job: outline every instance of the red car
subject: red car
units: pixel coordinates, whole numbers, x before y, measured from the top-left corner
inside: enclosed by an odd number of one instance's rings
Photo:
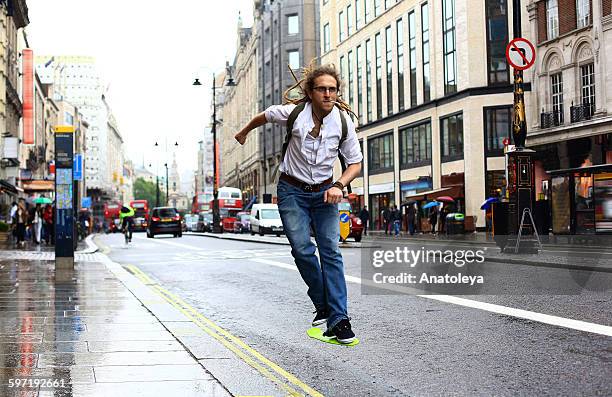
[[[339,202],[338,207],[339,211],[348,211],[350,212],[349,216],[350,220],[350,232],[347,238],[354,238],[355,242],[360,242],[362,238],[363,226],[362,222],[360,218],[353,214],[352,210],[351,205],[348,201],[344,201],[340,203]]]

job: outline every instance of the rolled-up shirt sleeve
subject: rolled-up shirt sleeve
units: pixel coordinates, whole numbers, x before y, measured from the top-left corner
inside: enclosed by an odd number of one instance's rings
[[[340,152],[344,158],[347,165],[359,163],[363,160],[363,155],[362,155],[354,124],[349,116],[345,114],[345,118],[347,123],[347,137],[340,147]]]
[[[273,123],[285,126],[288,118],[291,112],[297,105],[291,104],[286,105],[273,105],[269,107],[264,111],[265,117],[267,122]]]

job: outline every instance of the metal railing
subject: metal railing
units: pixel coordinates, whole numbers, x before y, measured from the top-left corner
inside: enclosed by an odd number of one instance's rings
[[[554,127],[558,126],[563,125],[564,120],[563,119],[563,112],[559,110],[558,111],[542,112],[540,115],[540,128],[542,129]]]
[[[570,115],[571,123],[574,123],[586,120],[590,120],[594,112],[594,104],[590,104],[588,103],[579,104],[574,106],[573,103],[570,109]]]

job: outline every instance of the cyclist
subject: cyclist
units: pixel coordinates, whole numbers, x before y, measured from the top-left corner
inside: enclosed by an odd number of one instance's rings
[[[122,206],[119,216],[120,216],[122,230],[124,234],[126,239],[126,243],[131,242],[132,236],[133,218],[135,214],[135,210],[129,206]]]

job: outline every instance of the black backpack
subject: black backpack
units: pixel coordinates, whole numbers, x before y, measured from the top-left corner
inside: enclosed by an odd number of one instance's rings
[[[282,147],[282,150],[279,164],[281,164],[283,160],[288,147],[289,142],[292,136],[292,131],[294,123],[298,116],[305,108],[306,102],[301,102],[294,108],[288,117],[286,125],[286,137]],[[340,148],[346,139],[348,134],[348,129],[346,119],[343,111],[339,108],[340,112],[341,126],[342,132],[338,147],[339,156],[342,172],[343,174],[346,169],[346,163],[343,155],[339,151]],[[349,193],[352,193],[350,183],[346,186]]]

